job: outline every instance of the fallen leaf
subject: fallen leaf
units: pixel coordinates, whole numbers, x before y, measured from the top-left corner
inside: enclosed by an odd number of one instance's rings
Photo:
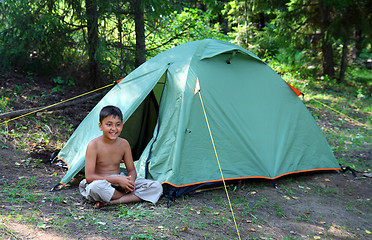
[[[290,197],[289,197],[285,195],[283,197],[288,200],[290,200]]]
[[[38,190],[34,191],[34,193],[41,193],[45,192],[41,190]]]
[[[324,221],[319,221],[320,224],[326,224],[326,222]]]
[[[45,229],[49,227],[44,223],[39,223],[38,225],[37,223],[37,227],[41,229]]]
[[[372,173],[364,173],[363,176],[367,177],[372,178]]]
[[[138,218],[134,219],[135,222],[140,221],[140,219],[136,219]]]
[[[304,213],[309,214],[311,213],[307,211],[307,212]]]
[[[319,236],[314,236],[314,239],[321,239],[321,237]]]
[[[251,191],[250,194],[255,195],[258,193],[255,191]]]
[[[364,231],[368,234],[372,234],[371,231],[367,230]]]
[[[251,228],[250,230],[251,232],[255,232],[257,231],[253,228]]]
[[[292,199],[299,199],[299,197],[291,196]]]
[[[183,231],[187,231],[188,229],[187,225],[186,227],[183,228]]]
[[[326,179],[328,178],[324,179],[325,182],[330,182],[330,179]]]

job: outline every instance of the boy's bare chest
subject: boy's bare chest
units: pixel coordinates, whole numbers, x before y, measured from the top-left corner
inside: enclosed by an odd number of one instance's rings
[[[115,147],[104,147],[103,145],[103,147],[99,149],[97,156],[97,163],[106,164],[112,163],[117,164],[115,163],[120,163],[123,158],[124,153],[122,150]]]
[[[101,152],[97,155],[96,166],[96,173],[99,174],[107,176],[107,175],[118,174],[120,170],[120,164],[122,157],[120,153],[116,151],[103,151],[105,152]]]
[[[96,158],[96,173],[99,174],[107,176],[107,175],[118,174],[120,170],[120,163],[123,158],[125,150],[120,142],[113,143],[109,143],[107,144],[103,142],[99,142],[96,146],[97,153]]]

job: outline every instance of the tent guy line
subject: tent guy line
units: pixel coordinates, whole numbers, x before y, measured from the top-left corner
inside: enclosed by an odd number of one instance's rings
[[[2,122],[0,125],[4,124],[5,126],[5,135],[8,136],[9,132],[8,123],[10,122],[18,119],[29,115],[35,113],[46,110],[50,108],[66,102],[71,101],[73,100],[89,94],[95,92],[112,86],[116,84],[122,80],[117,80],[119,81],[115,81],[112,83],[107,85],[93,90],[79,95],[73,97],[59,102],[51,105],[49,105],[22,115],[18,116]]]
[[[241,239],[238,226],[236,220],[232,206],[228,192],[223,174],[221,167],[221,166],[217,152],[214,141],[213,137],[205,109],[200,91],[201,91],[199,80],[197,77],[194,93],[194,95],[197,94],[199,95],[200,102],[202,107],[205,119],[208,129],[210,137],[211,143],[212,143],[216,159],[218,165],[222,180],[224,188],[227,198],[231,212],[232,216],[235,226],[239,240]]]
[[[312,100],[318,103],[319,103],[324,106],[332,110],[337,113],[346,117],[355,122],[360,124],[364,127],[370,129],[372,128],[366,124],[362,123],[355,119],[350,117],[347,115],[327,105],[323,103],[318,100],[317,100],[314,98],[309,99]]]

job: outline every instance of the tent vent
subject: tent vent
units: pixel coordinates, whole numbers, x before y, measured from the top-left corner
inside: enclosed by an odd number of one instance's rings
[[[231,64],[231,59],[235,56],[237,52],[235,51],[233,51],[231,55],[226,61],[227,64]]]

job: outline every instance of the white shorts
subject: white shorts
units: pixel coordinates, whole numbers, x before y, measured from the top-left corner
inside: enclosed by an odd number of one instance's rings
[[[111,183],[106,180],[96,180],[89,184],[88,185],[85,178],[79,183],[79,190],[82,195],[87,199],[91,201],[97,201],[107,203],[111,200],[114,193],[116,189]],[[163,190],[161,185],[159,182],[152,180],[140,178],[135,180],[135,185],[136,189],[132,193],[141,199],[155,204],[158,200],[162,194]],[[120,175],[110,175],[110,177],[121,176],[125,176],[122,172]]]

